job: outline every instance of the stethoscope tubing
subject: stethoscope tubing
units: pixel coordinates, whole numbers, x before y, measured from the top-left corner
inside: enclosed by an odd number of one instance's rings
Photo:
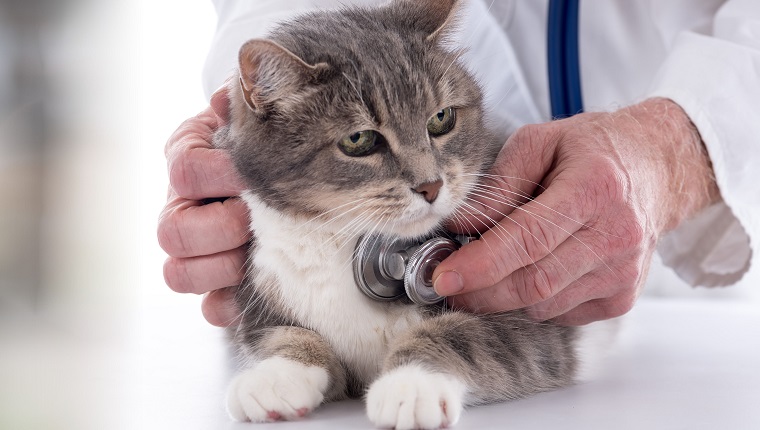
[[[579,43],[578,39],[579,25],[579,12],[580,0],[550,0],[547,27],[547,61],[551,108],[553,119],[559,119],[583,112],[583,104],[580,77]]]

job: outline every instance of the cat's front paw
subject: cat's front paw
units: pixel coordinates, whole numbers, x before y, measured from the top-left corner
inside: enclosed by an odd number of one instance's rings
[[[228,412],[235,420],[243,421],[261,422],[296,419],[304,416],[322,403],[329,379],[327,371],[319,367],[304,365],[295,361],[273,356],[240,373],[232,382],[227,399]]]
[[[419,366],[408,365],[397,368],[383,375],[370,386],[367,395],[367,411],[369,419],[377,426],[382,428],[409,429],[437,429],[456,424],[463,409],[463,401],[466,390],[464,384],[452,376],[428,371]]]

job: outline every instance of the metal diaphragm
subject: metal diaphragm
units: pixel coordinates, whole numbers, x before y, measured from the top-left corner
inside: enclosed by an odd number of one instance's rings
[[[443,237],[437,237],[428,240],[418,247],[408,260],[404,276],[404,282],[406,293],[413,302],[422,305],[430,305],[440,301],[444,298],[438,295],[433,288],[432,277],[435,268],[447,257],[459,248],[459,243],[451,239]]]
[[[447,257],[470,239],[455,240],[444,236],[437,235],[417,240],[393,238],[376,235],[368,235],[359,239],[354,252],[353,269],[355,282],[361,291],[369,297],[381,301],[389,301],[398,299],[406,295],[414,302],[421,305],[430,305],[438,302],[444,298],[436,294],[432,284],[432,275],[436,267]]]
[[[403,240],[376,235],[369,235],[360,238],[354,251],[353,270],[355,282],[362,292],[372,299],[383,301],[392,301],[403,297],[405,293],[403,276],[406,263],[406,249],[417,244],[417,241]]]

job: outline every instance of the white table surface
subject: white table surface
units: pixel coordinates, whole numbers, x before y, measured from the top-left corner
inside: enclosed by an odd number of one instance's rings
[[[760,429],[760,306],[735,300],[716,300],[672,298],[643,298],[626,318],[616,344],[596,379],[561,390],[517,401],[467,409],[456,428],[465,429],[507,428],[520,429]],[[268,424],[233,423],[227,416],[223,404],[226,384],[231,375],[231,362],[221,330],[206,326],[201,322],[189,328],[184,318],[153,324],[145,314],[151,334],[143,339],[140,364],[140,401],[142,409],[137,427],[163,429],[304,429],[371,428],[359,400],[324,405],[303,421]]]

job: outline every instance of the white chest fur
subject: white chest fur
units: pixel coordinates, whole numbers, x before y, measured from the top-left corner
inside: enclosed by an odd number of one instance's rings
[[[320,221],[306,225],[267,206],[250,193],[243,197],[250,209],[253,222],[251,227],[256,236],[257,246],[252,262],[261,273],[276,278],[283,306],[290,310],[299,323],[323,336],[337,354],[363,381],[371,382],[378,373],[387,348],[387,341],[422,319],[417,307],[390,302],[375,302],[363,295],[355,285],[351,263],[357,237],[337,237],[331,233],[313,229],[319,227]]]

